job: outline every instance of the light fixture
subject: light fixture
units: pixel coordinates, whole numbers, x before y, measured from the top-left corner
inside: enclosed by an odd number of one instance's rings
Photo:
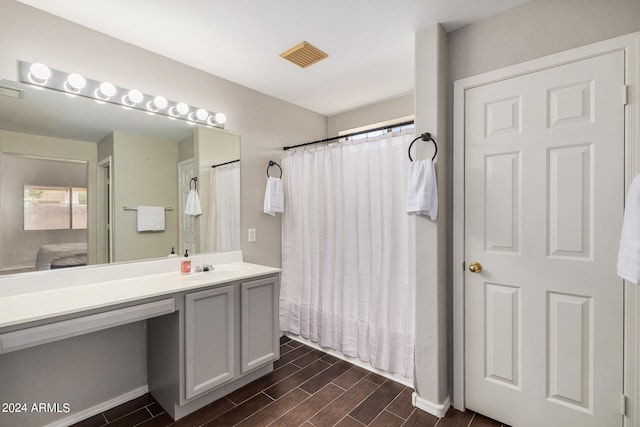
[[[72,73],[67,76],[67,78],[64,83],[64,86],[67,91],[73,93],[78,93],[85,88],[87,83],[85,78],[81,75],[77,73]]]
[[[43,63],[36,63],[20,62],[20,81],[37,87],[45,88],[62,92],[72,97],[78,96],[93,99],[100,103],[108,103],[122,106],[130,110],[144,111],[150,114],[160,114],[172,119],[180,119],[192,125],[198,123],[223,128],[226,118],[224,114],[211,112],[205,109],[190,106],[183,102],[176,102],[168,100],[164,97],[145,94],[139,90],[120,87],[106,81],[101,82],[86,78],[77,73],[68,73],[50,68]]]
[[[50,68],[45,65],[41,63],[32,63],[29,68],[28,78],[30,82],[40,85],[46,85],[48,81],[52,74]]]
[[[126,106],[132,107],[139,103],[143,101],[144,97],[142,93],[139,90],[135,89],[131,89],[133,90],[129,90],[127,94],[123,96],[122,101]]]

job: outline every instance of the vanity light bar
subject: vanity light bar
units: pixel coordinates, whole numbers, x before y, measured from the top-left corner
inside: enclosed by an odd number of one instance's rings
[[[171,119],[180,119],[192,124],[200,124],[210,127],[224,128],[226,117],[223,113],[213,113],[204,109],[190,106],[184,103],[171,101],[161,96],[156,96],[145,94],[136,89],[128,89],[116,86],[109,82],[101,82],[89,79],[77,73],[68,73],[52,69],[41,63],[31,63],[20,61],[20,72],[21,82],[38,87],[42,87],[62,92],[71,96],[80,96],[91,99],[101,103],[108,103],[153,114],[163,115]]]

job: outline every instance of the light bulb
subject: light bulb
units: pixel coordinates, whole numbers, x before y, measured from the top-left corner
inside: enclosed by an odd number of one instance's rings
[[[179,114],[183,115],[189,112],[189,106],[185,103],[184,103],[181,102],[176,105],[176,109]]]
[[[199,120],[203,121],[206,120],[209,115],[207,111],[201,108],[196,111],[196,116]]]
[[[220,124],[224,124],[226,121],[226,115],[223,113],[216,113],[215,116],[215,121]]]
[[[157,96],[153,99],[153,103],[156,108],[161,110],[166,108],[168,104],[168,103],[167,99],[162,96]]]
[[[169,109],[169,114],[174,117],[179,117],[180,115],[184,115],[188,113],[189,109],[188,105],[182,102],[179,102],[174,106]]]
[[[30,71],[28,76],[30,81],[34,83],[42,85],[46,84],[48,80],[52,74],[51,70],[45,65],[41,63],[33,63],[30,67]]]
[[[85,87],[87,83],[85,78],[81,75],[77,73],[70,73],[67,78],[64,84],[65,90],[74,93],[78,93]]]
[[[123,96],[122,100],[125,105],[132,106],[139,103],[143,100],[144,96],[143,95],[140,91],[136,89],[132,89],[124,96]]]
[[[154,113],[159,111],[161,109],[165,109],[168,104],[167,99],[161,96],[156,96],[155,98],[147,103],[147,110]]]
[[[222,113],[216,113],[216,114],[207,118],[207,123],[211,126],[221,125],[225,123],[226,121],[226,116]]]
[[[116,94],[117,90],[115,86],[109,82],[104,82],[99,85],[94,94],[97,98],[103,100],[107,100]]]

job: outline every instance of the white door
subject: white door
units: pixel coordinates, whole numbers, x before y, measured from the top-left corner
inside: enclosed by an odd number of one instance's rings
[[[615,265],[624,204],[624,110],[622,92],[624,81],[624,53],[619,51],[468,89],[465,96],[465,359],[466,407],[516,427],[542,426],[555,427],[610,427],[622,425],[621,400],[623,389],[623,282],[616,275]],[[475,273],[468,270],[472,262],[480,263],[482,271]]]
[[[185,214],[186,201],[191,187],[195,188],[197,181],[190,181],[197,176],[197,172],[194,159],[179,162],[178,168],[179,178],[179,233],[180,247],[175,249],[178,256],[182,256],[187,248],[190,254],[196,254],[198,246],[198,237],[196,219],[194,216]]]

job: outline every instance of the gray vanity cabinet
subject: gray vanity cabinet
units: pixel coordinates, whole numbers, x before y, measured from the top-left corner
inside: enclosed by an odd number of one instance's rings
[[[274,362],[279,356],[279,275],[264,276],[231,282],[184,292],[176,295],[178,311],[168,316],[161,316],[148,320],[148,378],[149,390],[154,397],[174,419],[178,419],[272,371]]]
[[[185,391],[186,399],[190,399],[216,387],[234,378],[235,374],[235,310],[234,285],[197,292],[190,293],[185,296],[184,316],[185,322]]]

